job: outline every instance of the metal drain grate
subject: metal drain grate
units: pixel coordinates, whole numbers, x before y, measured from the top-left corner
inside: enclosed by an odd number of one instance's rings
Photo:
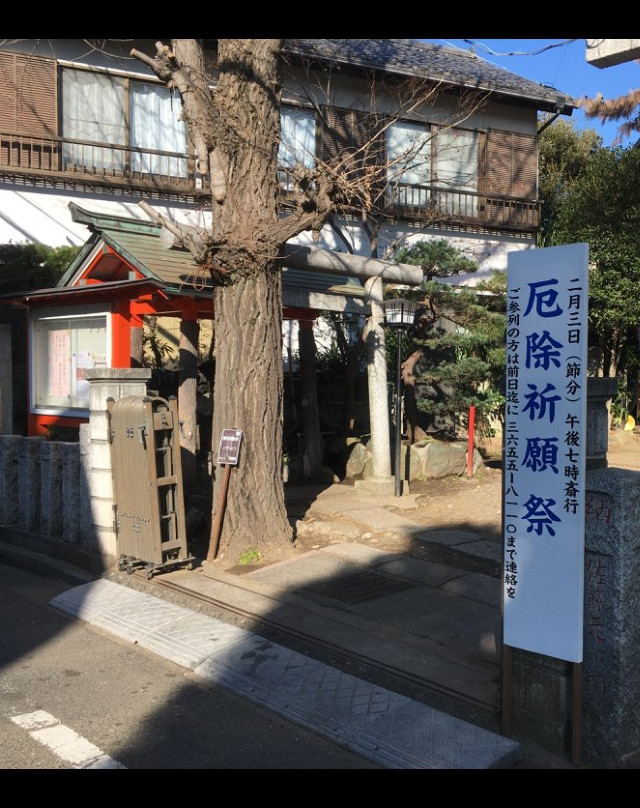
[[[345,603],[354,605],[366,602],[417,586],[416,584],[389,577],[372,572],[365,571],[356,573],[305,587],[305,591]]]

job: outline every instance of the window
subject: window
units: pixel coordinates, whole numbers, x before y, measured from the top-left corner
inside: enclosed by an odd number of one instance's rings
[[[478,189],[478,137],[476,132],[451,128],[444,128],[437,133],[434,163],[434,184],[441,188],[446,188],[448,192],[439,194],[438,207],[442,210],[464,216],[476,216],[478,208],[476,193]]]
[[[146,84],[138,81],[131,83],[130,102],[131,128],[131,146],[147,149],[153,149],[181,154],[187,154],[187,142],[185,123],[177,118],[181,108],[180,96],[174,96],[166,86]],[[161,175],[184,177],[187,173],[187,163],[185,158],[134,152],[132,156],[132,170],[140,172]]]
[[[426,186],[431,182],[431,133],[429,127],[418,123],[398,122],[390,125],[387,129],[387,178],[391,198],[394,203],[404,206],[417,207],[424,207],[429,202],[429,190]]]
[[[107,314],[102,311],[83,315],[60,314],[45,316],[34,316],[31,325],[31,358],[32,378],[31,405],[32,411],[48,414],[59,414],[76,411],[87,411],[89,407],[89,383],[85,379],[84,373],[87,368],[106,367],[110,361],[108,322]]]
[[[315,165],[315,141],[316,137],[315,124],[315,116],[313,111],[291,107],[281,107],[281,129],[278,153],[279,179],[284,188],[288,190],[292,188],[291,169],[298,164],[308,169],[313,169]]]
[[[63,96],[62,117],[63,136],[84,141],[118,144],[126,144],[126,136],[124,101],[124,80],[103,74],[97,74],[75,70],[64,70],[62,92]],[[64,144],[64,161],[79,166],[87,166],[100,169],[111,168],[122,171],[124,161],[124,152],[87,145],[75,144]]]
[[[133,148],[129,167],[136,172],[179,177],[185,177],[187,173],[187,158],[178,156],[187,154],[187,139],[185,123],[179,119],[181,102],[167,87],[83,70],[64,69],[62,75],[62,124],[64,137],[87,142],[79,144],[64,143],[64,165],[121,172],[129,162],[127,151],[121,148],[110,148],[92,144],[109,144]],[[175,154],[165,155],[151,154],[148,150],[168,151]]]
[[[438,185],[454,189],[476,191],[478,176],[478,156],[477,133],[472,131],[448,128],[438,131],[436,142],[436,153],[434,163],[434,181]]]
[[[389,186],[389,197],[393,203],[406,208],[421,208],[432,205],[441,211],[464,216],[476,217],[478,208],[476,193],[478,186],[478,133],[471,131],[447,127],[437,128],[413,122],[404,121],[391,124],[387,130],[387,179]]]

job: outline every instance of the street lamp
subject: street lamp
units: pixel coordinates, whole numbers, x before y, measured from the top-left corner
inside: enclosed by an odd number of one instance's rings
[[[401,416],[402,406],[401,386],[402,382],[401,377],[402,341],[403,333],[413,324],[416,311],[416,302],[401,298],[391,298],[384,301],[384,315],[386,325],[396,331],[397,345],[396,409],[395,440],[395,496],[402,496],[401,465],[401,450],[402,420]]]

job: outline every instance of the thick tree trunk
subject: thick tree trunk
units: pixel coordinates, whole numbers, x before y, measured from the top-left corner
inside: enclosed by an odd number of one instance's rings
[[[131,54],[152,68],[160,79],[180,92],[182,112],[201,175],[209,173],[211,181],[212,223],[210,232],[203,228],[176,224],[159,214],[151,214],[190,252],[203,272],[209,272],[214,282],[214,318],[216,365],[213,406],[212,443],[214,466],[214,508],[218,507],[222,475],[215,465],[222,428],[241,429],[245,439],[230,483],[219,542],[214,514],[216,556],[236,562],[245,550],[283,550],[289,544],[292,532],[286,514],[281,470],[283,377],[280,264],[284,244],[306,229],[319,232],[334,208],[328,192],[333,186],[319,177],[317,199],[279,218],[277,202],[277,155],[280,126],[280,55],[284,39],[218,39],[217,67],[218,75],[215,90],[211,91],[202,49],[199,40],[173,39],[171,48],[157,41],[155,58],[133,50]]]
[[[238,465],[232,471],[218,555],[234,562],[249,548],[267,555],[291,543],[292,532],[286,514],[282,476],[282,419],[283,383],[281,274],[277,261],[280,245],[271,241],[277,220],[276,191],[280,93],[279,70],[280,40],[220,40],[218,58],[220,74],[215,96],[220,125],[216,142],[216,162],[226,179],[226,191],[214,202],[212,236],[222,247],[214,254],[214,261],[228,276],[228,282],[216,288],[214,296],[216,371],[214,394],[213,440],[215,478],[214,501],[216,507],[222,475],[215,464],[222,428],[236,428],[244,432]]]
[[[218,556],[237,558],[250,547],[266,554],[292,539],[284,503],[284,491],[282,479],[282,343],[280,319],[280,273],[263,273],[254,278],[242,280],[231,286],[217,289],[215,296],[216,324],[216,373],[212,438],[215,463],[220,437],[224,428],[242,429],[243,435],[238,465],[232,471]],[[222,475],[219,467],[216,472],[214,503],[218,504],[218,491]]]
[[[413,352],[402,364],[401,372],[404,385],[404,394],[405,416],[409,426],[409,443],[412,444],[427,437],[427,433],[422,428],[419,424],[419,415],[415,385],[416,380],[415,367],[421,356],[420,350]]]

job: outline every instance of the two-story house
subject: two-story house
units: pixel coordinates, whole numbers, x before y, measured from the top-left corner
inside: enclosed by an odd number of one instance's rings
[[[514,75],[468,52],[409,40],[298,40],[285,41],[279,158],[283,207],[295,183],[296,167],[335,166],[341,155],[356,155],[349,167],[353,197],[313,243],[311,234],[303,234],[296,242],[363,255],[391,256],[394,247],[428,238],[446,238],[479,263],[480,269],[468,282],[505,268],[508,251],[532,248],[541,213],[537,192],[537,152],[538,114],[570,115],[575,105],[568,95]],[[142,199],[177,221],[205,224],[209,216],[208,179],[199,175],[188,143],[179,96],[156,79],[147,66],[130,55],[132,47],[153,55],[153,41],[3,40],[0,51],[0,243],[36,241],[53,246],[87,244],[91,214],[149,223],[138,204]],[[289,309],[285,282],[285,341],[294,340],[301,306],[295,305],[305,281],[291,273]],[[71,407],[37,398],[33,387],[29,405],[31,414],[83,416],[87,407],[77,400]],[[47,304],[30,310],[31,328],[47,334],[46,320],[70,314],[47,297]],[[125,255],[117,255],[89,280],[124,278],[135,269]],[[326,294],[314,299],[314,283],[330,291],[327,278],[308,278],[305,303],[313,318],[329,302]],[[333,289],[339,311],[360,295],[354,311],[366,310],[357,280],[350,288]],[[83,361],[126,362],[128,350],[113,356],[106,350],[82,351]],[[213,87],[216,79],[216,40],[204,40]],[[108,305],[98,306],[106,330],[110,330]],[[76,334],[82,334],[81,320],[72,321]],[[118,299],[119,318],[127,304]],[[72,276],[82,280],[82,266]]]

